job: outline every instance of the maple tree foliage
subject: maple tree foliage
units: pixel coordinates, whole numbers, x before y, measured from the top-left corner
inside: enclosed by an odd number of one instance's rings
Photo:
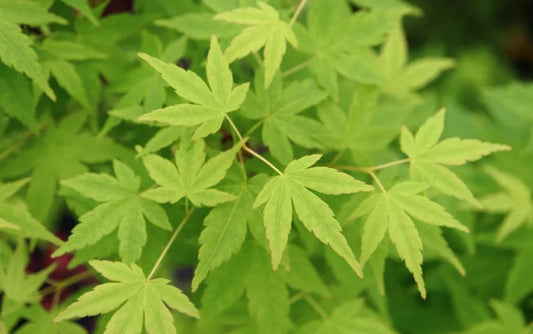
[[[404,28],[405,17],[423,14],[420,9],[402,0],[269,0],[135,1],[134,12],[105,16],[106,2],[79,0],[0,0],[0,327],[0,333],[88,334],[78,318],[90,318],[96,334],[254,333],[530,333],[526,306],[533,292],[531,179],[533,86],[520,82],[476,90],[476,110],[472,111],[454,87],[475,87],[479,78],[489,78],[477,61],[448,58],[436,51],[411,53]]]

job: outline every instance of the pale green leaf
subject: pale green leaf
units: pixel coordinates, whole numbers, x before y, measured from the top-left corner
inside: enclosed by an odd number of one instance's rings
[[[389,236],[395,247],[400,257],[405,262],[406,266],[413,275],[421,295],[424,300],[426,297],[426,291],[424,282],[422,276],[422,268],[421,266],[423,259],[421,251],[422,249],[422,242],[414,224],[407,214],[394,203],[389,202]]]
[[[233,78],[227,62],[224,58],[216,37],[212,36],[210,46],[210,51],[207,58],[206,69],[207,78],[212,92],[220,105],[225,107],[228,103],[227,99],[231,93],[233,84]]]
[[[442,134],[444,127],[445,109],[440,109],[437,113],[426,120],[419,128],[416,134],[415,139],[415,146],[417,152],[424,152],[435,145],[438,141]]]
[[[179,104],[155,110],[139,117],[138,120],[143,121],[153,121],[158,122],[172,126],[194,126],[220,117],[220,112],[214,109],[200,105],[184,104]]]
[[[173,287],[167,284],[154,283],[152,287],[159,295],[162,300],[167,306],[180,312],[195,318],[200,318],[200,315],[198,311],[186,295],[183,294],[180,290]]]
[[[375,251],[384,238],[389,227],[388,218],[389,220],[388,213],[389,209],[388,206],[388,202],[380,196],[381,197],[376,197],[375,203],[371,203],[367,201],[368,205],[373,205],[374,207],[369,214],[364,226],[362,237],[361,250],[361,264],[364,265]]]
[[[168,83],[171,87],[175,89],[178,95],[192,102],[206,107],[210,107],[216,109],[218,105],[209,89],[202,79],[193,72],[185,70],[173,64],[164,62],[156,58],[140,52],[139,56],[147,62],[151,66],[162,75],[163,80]]]
[[[170,312],[161,300],[161,296],[155,291],[152,286],[147,286],[145,290],[144,306],[145,326],[148,334],[175,334],[176,332],[173,318]]]
[[[357,261],[347,241],[341,232],[341,226],[335,218],[333,213],[326,203],[300,185],[289,181],[290,192],[296,213],[306,228],[313,232],[317,238],[330,247],[345,260],[356,273],[358,276],[363,276],[360,264]]]
[[[450,138],[442,141],[427,151],[428,152],[420,156],[420,158],[446,165],[461,165],[467,162],[476,161],[489,154],[500,151],[506,151],[511,149],[508,145],[488,143],[473,139],[468,139]]]
[[[273,269],[277,270],[278,266],[281,261],[282,255],[287,245],[288,237],[291,229],[292,213],[290,190],[286,181],[280,177],[277,176],[273,190],[273,195],[266,203],[264,210],[264,217],[263,217],[266,230],[266,234],[271,252],[271,260]]]

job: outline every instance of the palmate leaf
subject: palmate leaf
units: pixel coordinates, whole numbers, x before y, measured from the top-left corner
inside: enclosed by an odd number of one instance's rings
[[[87,330],[79,324],[72,321],[63,321],[60,323],[54,323],[53,320],[57,312],[47,312],[42,308],[40,304],[34,304],[23,311],[23,316],[27,321],[14,332],[14,334],[87,334]]]
[[[24,242],[19,241],[16,249],[10,258],[8,263],[0,264],[0,290],[5,294],[6,298],[18,305],[22,305],[39,301],[41,297],[39,293],[39,290],[47,279],[48,275],[53,271],[54,266],[50,266],[36,273],[28,274],[26,272],[29,257],[27,247]]]
[[[195,132],[194,138],[204,137],[219,130],[224,119],[224,114],[238,109],[246,97],[249,85],[246,83],[233,88],[233,78],[227,62],[223,56],[216,37],[212,37],[206,66],[206,70],[209,86],[196,74],[171,64],[145,54],[138,54],[142,58],[161,74],[163,79],[174,89],[178,95],[193,103],[191,104],[180,104],[156,110],[141,116],[138,120],[145,121],[155,121],[173,126],[190,126],[201,125]]]
[[[201,245],[198,257],[199,262],[196,268],[192,284],[193,292],[197,289],[200,283],[204,280],[208,273],[218,267],[224,262],[230,259],[231,256],[239,251],[246,238],[247,227],[247,223],[251,221],[255,215],[252,206],[256,192],[265,183],[266,175],[258,175],[249,180],[243,179],[241,171],[230,171],[225,178],[231,180],[231,183],[227,183],[221,187],[235,196],[235,200],[230,202],[219,205],[212,209],[204,220],[205,227],[200,236],[199,241]]]
[[[31,171],[31,178],[26,198],[31,214],[41,221],[46,219],[53,204],[58,180],[72,177],[88,171],[86,164],[102,162],[110,160],[124,152],[122,148],[107,137],[96,137],[82,129],[86,119],[86,113],[77,112],[63,118],[57,125],[52,123],[47,124],[47,128],[39,138],[33,140],[20,150],[10,159],[0,166],[0,175],[7,177],[15,177],[26,174]]]
[[[252,119],[260,119],[264,122],[262,128],[262,138],[274,157],[284,164],[290,163],[294,157],[292,142],[307,148],[321,148],[320,143],[314,138],[320,131],[320,124],[312,118],[303,116],[304,111],[324,100],[327,96],[326,92],[322,90],[311,80],[295,81],[284,87],[280,75],[275,77],[270,87],[266,89],[263,83],[263,76],[261,72],[255,75],[254,86],[254,92],[249,93],[240,112],[244,117]]]
[[[6,229],[5,232],[9,232],[24,237],[42,239],[53,243],[57,245],[61,245],[61,240],[59,239],[50,232],[28,212],[26,207],[5,200],[11,197],[29,182],[29,179],[25,178],[17,181],[1,184],[0,185],[0,229]]]
[[[401,18],[403,12],[395,10],[361,10],[354,14],[344,0],[317,0],[310,3],[307,19],[307,29],[297,25],[295,29],[299,43],[299,50],[313,56],[310,60],[309,68],[319,84],[328,90],[334,99],[338,99],[338,74],[350,79],[369,84],[377,84],[383,80],[377,56],[371,47],[381,43],[387,34]]]
[[[145,218],[153,224],[164,229],[170,230],[171,226],[163,208],[152,201],[138,196],[140,180],[127,165],[115,160],[113,166],[116,178],[103,174],[87,173],[61,182],[63,186],[70,188],[100,203],[97,207],[80,217],[80,223],[75,226],[67,242],[54,252],[54,257],[94,244],[103,237],[118,228],[119,250],[119,255],[124,262],[129,263],[136,261],[140,256],[147,237],[145,225]]]
[[[363,191],[372,191],[372,187],[352,178],[351,176],[326,167],[310,167],[320,159],[321,155],[309,155],[294,161],[289,164],[282,175],[273,178],[267,182],[255,200],[254,208],[264,204],[264,222],[271,252],[273,268],[276,270],[280,262],[286,246],[291,227],[293,206],[299,218],[307,229],[313,232],[319,240],[328,245],[344,259],[358,275],[362,275],[361,268],[341,231],[342,229],[338,221],[334,218],[334,214],[327,204],[309,190],[314,190],[326,194],[345,194]]]
[[[240,148],[240,143],[228,150],[221,153],[205,162],[204,142],[199,140],[194,142],[188,147],[183,147],[175,153],[175,164],[157,155],[148,155],[143,158],[143,162],[151,178],[160,186],[143,192],[142,197],[150,199],[160,203],[174,203],[185,197],[191,201],[195,206],[215,206],[222,203],[234,200],[236,196],[212,188],[224,178],[234,159],[235,155]]]
[[[405,262],[406,266],[413,275],[422,297],[426,298],[426,292],[422,274],[422,255],[423,241],[412,218],[429,225],[450,227],[469,232],[467,228],[445,211],[443,207],[425,197],[418,194],[426,190],[428,186],[423,183],[409,181],[396,184],[386,193],[373,195],[360,204],[351,216],[351,218],[363,216],[368,216],[363,229],[361,261],[364,265],[383,240],[386,234],[388,234],[400,257]]]
[[[297,48],[298,43],[290,25],[280,19],[279,14],[276,9],[263,2],[257,2],[259,8],[249,7],[236,9],[218,14],[214,16],[214,20],[220,20],[249,26],[233,39],[224,53],[225,58],[230,63],[251,53],[257,51],[264,46],[264,66],[265,70],[264,83],[265,87],[269,87],[273,79],[281,64],[284,55],[286,51],[286,42],[289,42],[293,47]]]
[[[531,225],[533,222],[533,205],[531,199],[531,191],[521,180],[507,173],[502,172],[494,168],[487,168],[486,171],[505,191],[486,195],[480,200],[483,208],[489,212],[502,213],[508,213],[502,224],[496,236],[497,241],[500,242],[509,235],[514,232],[523,225]]]
[[[402,129],[400,141],[402,151],[409,156],[411,177],[426,182],[443,193],[468,202],[473,205],[480,207],[481,205],[463,181],[444,165],[455,166],[478,160],[492,152],[511,150],[509,146],[500,144],[488,143],[473,139],[448,138],[439,142],[444,128],[444,120],[445,112],[443,108],[436,114],[428,119],[425,123],[421,125],[415,136],[406,128]]]
[[[101,261],[93,260],[88,263],[98,272],[113,282],[99,285],[83,295],[55,318],[54,322],[60,322],[67,319],[90,316],[107,313],[119,308],[111,318],[106,327],[104,334],[120,334],[124,333],[139,334],[143,332],[143,317],[144,319],[144,327],[148,334],[176,334],[172,315],[169,308],[173,309],[192,317],[199,318],[200,314],[188,298],[177,288],[169,284],[168,280],[159,278],[148,280],[140,268],[134,264],[130,266],[119,262]]]
[[[510,304],[497,300],[491,300],[490,303],[491,307],[496,315],[496,319],[486,321],[478,324],[470,328],[463,333],[468,334],[497,334],[501,333],[524,334],[531,333],[531,326],[527,324],[521,311],[521,310]]]

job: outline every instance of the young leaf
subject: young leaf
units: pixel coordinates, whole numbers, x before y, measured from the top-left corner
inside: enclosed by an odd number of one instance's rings
[[[402,151],[409,156],[411,177],[421,179],[445,194],[464,200],[473,205],[480,207],[481,205],[461,179],[455,174],[443,165],[461,165],[467,162],[478,160],[484,156],[494,152],[509,150],[510,146],[482,142],[478,140],[451,138],[438,142],[444,128],[444,119],[445,113],[444,108],[421,125],[414,138],[409,130],[403,128],[400,141]]]
[[[192,72],[188,71],[145,54],[138,54],[143,59],[162,75],[163,79],[174,89],[178,95],[193,103],[191,104],[180,104],[156,110],[141,116],[138,120],[145,121],[155,121],[174,126],[190,126],[201,125],[195,133],[195,137],[204,137],[219,130],[225,114],[239,108],[246,96],[248,89],[248,84],[243,84],[234,88],[232,75],[227,62],[223,57],[216,37],[212,37],[206,69],[210,89],[202,79]]]
[[[169,161],[156,155],[148,155],[143,158],[143,162],[150,176],[160,187],[149,189],[143,192],[142,196],[160,203],[174,203],[185,197],[189,199],[195,206],[215,206],[220,203],[231,201],[235,199],[233,195],[211,188],[222,180],[233,161],[236,153],[240,148],[240,144],[238,144],[231,149],[221,153],[206,162],[205,163],[204,142],[200,140],[195,142],[189,147],[183,147],[175,153],[175,165]]]
[[[199,312],[186,296],[177,288],[169,284],[167,279],[155,279],[147,280],[141,269],[134,264],[128,266],[120,262],[100,261],[93,260],[89,262],[93,268],[114,283],[105,283],[97,286],[91,291],[84,294],[74,303],[55,317],[54,322],[60,322],[67,319],[90,316],[107,313],[119,308],[111,318],[103,334],[119,334],[123,333],[140,334],[143,328],[143,314],[146,331],[150,334],[176,334],[173,318],[168,308],[173,309],[192,317],[199,318]]]
[[[494,168],[487,168],[486,172],[506,191],[498,193],[488,194],[481,199],[482,206],[489,212],[494,212],[499,213],[506,212],[508,213],[499,230],[496,238],[499,243],[509,235],[515,231],[521,226],[525,224],[531,225],[533,222],[533,205],[531,201],[531,191],[521,180],[509,174],[500,171]]]
[[[273,178],[266,184],[255,200],[254,208],[266,203],[263,211],[267,237],[269,241],[273,267],[275,271],[281,261],[282,254],[286,247],[292,219],[292,208],[291,201],[298,216],[307,229],[313,232],[317,238],[330,247],[347,261],[347,262],[358,275],[362,276],[361,268],[342,233],[342,229],[328,205],[306,188],[329,194],[338,194],[353,193],[361,191],[372,191],[372,187],[352,178],[348,175],[326,167],[316,167],[310,168],[320,157],[320,155],[310,155],[301,158],[290,163],[285,170],[284,174]],[[320,175],[320,179],[310,179],[308,175]]]
[[[352,218],[368,215],[363,229],[361,262],[364,264],[374,252],[382,241],[387,232],[399,255],[405,262],[406,266],[413,275],[418,285],[419,291],[424,299],[426,295],[425,285],[422,276],[422,252],[423,241],[412,218],[429,225],[451,227],[467,232],[467,228],[455,219],[438,204],[418,194],[428,188],[425,184],[414,182],[403,182],[395,185],[386,193],[372,196],[363,202],[352,214]],[[449,253],[445,253],[447,258],[451,258]]]
[[[214,20],[220,20],[249,26],[242,31],[239,35],[234,38],[224,54],[228,62],[232,62],[249,54],[257,51],[264,46],[264,64],[265,70],[264,85],[268,88],[280,66],[284,55],[286,51],[286,42],[289,42],[293,47],[297,48],[297,40],[289,24],[280,20],[278,11],[264,2],[257,2],[260,8],[246,7],[220,13],[214,16]]]
[[[94,244],[103,237],[118,228],[119,254],[124,263],[131,263],[137,260],[141,255],[146,239],[145,218],[153,224],[164,229],[170,230],[171,226],[162,207],[148,199],[139,197],[140,180],[134,174],[129,167],[115,159],[113,165],[116,179],[106,174],[99,174],[87,173],[61,182],[63,186],[70,188],[100,203],[93,209],[80,217],[80,223],[75,226],[67,242],[54,252],[54,257]]]
[[[252,206],[254,198],[251,189],[263,184],[264,179],[263,175],[259,175],[247,181],[243,179],[239,170],[236,178],[229,174],[227,178],[234,179],[235,183],[227,184],[223,187],[236,197],[234,201],[222,204],[212,209],[204,220],[205,227],[200,236],[199,241],[201,245],[198,257],[199,262],[196,268],[192,284],[193,292],[197,289],[200,283],[204,280],[208,273],[218,267],[235,253],[239,251],[246,238],[247,224],[253,211]]]

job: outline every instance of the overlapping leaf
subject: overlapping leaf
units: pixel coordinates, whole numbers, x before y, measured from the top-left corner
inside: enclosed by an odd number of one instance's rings
[[[265,3],[258,1],[259,8],[250,7],[240,8],[218,14],[214,16],[214,20],[221,20],[249,26],[233,39],[224,53],[225,58],[230,63],[251,53],[257,51],[264,46],[264,66],[265,70],[264,85],[268,88],[280,66],[284,55],[286,51],[286,42],[289,42],[292,46],[296,48],[298,43],[290,25],[280,19],[279,14],[276,9]]]
[[[332,333],[341,334],[350,334],[354,333],[361,334],[394,334],[396,332],[374,313],[367,310],[362,300],[348,301],[335,308],[332,313],[327,319],[320,321],[313,321],[303,326],[298,333],[321,334],[328,334]]]
[[[258,223],[254,219],[258,213],[253,211],[252,206],[256,192],[264,184],[266,176],[261,174],[249,180],[242,179],[242,172],[238,170],[226,176],[226,180],[232,180],[221,187],[235,196],[235,200],[231,202],[219,205],[212,209],[204,221],[205,228],[200,235],[199,241],[201,245],[198,257],[199,262],[195,270],[195,274],[192,283],[192,287],[193,291],[197,289],[200,283],[204,280],[208,273],[216,268],[226,261],[235,253],[239,251],[246,238],[247,224],[249,222]]]
[[[205,162],[204,142],[199,140],[194,142],[188,147],[183,147],[175,153],[175,164],[157,155],[144,156],[143,161],[151,178],[157,183],[159,187],[145,191],[142,196],[160,203],[174,203],[185,197],[191,201],[195,206],[214,206],[218,204],[234,200],[234,195],[212,188],[223,179],[232,163],[236,153],[240,147],[240,143],[231,149],[223,152]]]
[[[80,223],[75,226],[67,242],[55,252],[53,256],[58,256],[93,244],[118,228],[119,250],[119,255],[124,262],[129,263],[136,261],[141,255],[143,247],[147,239],[145,223],[146,218],[153,224],[161,228],[170,230],[171,226],[163,208],[150,200],[139,196],[140,180],[127,165],[115,160],[113,166],[116,178],[103,174],[88,173],[66,180],[62,181],[62,185],[70,188],[100,203],[97,207],[80,217]]]
[[[360,10],[356,14],[352,14],[348,4],[341,0],[319,0],[311,2],[307,18],[307,30],[300,26],[295,26],[300,46],[300,50],[312,56],[309,65],[311,71],[321,86],[325,87],[334,98],[338,98],[337,72],[345,77],[365,83],[375,84],[383,80],[379,65],[377,56],[371,47],[380,43],[384,38],[386,33],[391,30],[402,15],[402,11],[388,10]]]
[[[0,264],[0,290],[4,293],[6,298],[18,305],[23,305],[26,303],[38,302],[41,298],[39,290],[46,280],[48,276],[54,268],[54,265],[49,267],[36,273],[30,274],[26,274],[26,267],[28,264],[28,251],[24,242],[19,242],[16,249],[10,258],[9,262],[5,264]]]
[[[174,89],[178,95],[193,103],[190,104],[180,104],[156,110],[142,116],[138,120],[147,121],[155,121],[174,126],[191,126],[200,125],[196,132],[194,137],[204,137],[219,130],[224,119],[224,115],[239,108],[246,96],[249,84],[243,84],[233,88],[233,78],[227,62],[223,56],[216,37],[212,37],[211,45],[207,60],[206,71],[209,87],[201,78],[191,71],[187,71],[172,64],[167,63],[146,54],[139,54],[139,56],[149,63],[152,67],[162,74],[162,78]]]
[[[444,128],[444,121],[445,111],[441,110],[435,115],[431,117],[420,127],[415,136],[406,128],[402,129],[400,141],[402,151],[408,155],[410,160],[410,172],[413,179],[423,180],[443,193],[468,202],[476,206],[481,206],[464,182],[455,174],[444,166],[456,166],[465,164],[466,162],[475,161],[493,152],[509,150],[509,146],[484,142],[474,139],[447,138],[439,142]]]
[[[487,171],[491,177],[506,191],[489,194],[483,197],[481,200],[482,207],[489,212],[502,213],[507,213],[506,217],[502,223],[500,229],[497,234],[497,240],[501,241],[516,230],[523,225],[529,225],[533,224],[533,205],[531,201],[531,191],[521,180],[509,174],[505,173],[493,168],[488,168]]]
[[[0,59],[7,65],[24,74],[30,78],[54,101],[56,97],[48,83],[41,66],[37,60],[37,55],[31,47],[33,43],[31,39],[22,32],[18,25],[0,18]]]
[[[122,148],[106,137],[95,137],[82,129],[86,119],[86,115],[79,112],[67,116],[56,125],[51,123],[47,125],[47,129],[38,140],[31,141],[26,147],[21,149],[9,160],[0,166],[0,174],[9,177],[20,176],[32,171],[28,192],[26,197],[31,214],[40,220],[46,219],[54,201],[54,195],[56,191],[57,181],[87,172],[88,168],[84,165],[110,160],[122,153]]]
[[[397,184],[385,193],[374,194],[360,204],[351,216],[352,218],[369,215],[363,228],[361,262],[364,264],[374,252],[387,234],[394,245],[398,254],[414,277],[422,297],[426,298],[426,290],[422,275],[422,265],[423,259],[422,254],[423,242],[413,219],[430,225],[450,227],[468,232],[467,228],[445,211],[442,206],[419,194],[427,189],[427,184],[409,181]]]
[[[199,318],[199,312],[187,297],[177,288],[169,284],[167,279],[147,279],[141,269],[133,263],[130,267],[121,262],[99,261],[94,260],[89,262],[92,267],[106,278],[114,282],[99,285],[83,295],[55,318],[55,322],[73,318],[91,316],[108,313],[118,308],[107,324],[104,334],[139,334],[143,332],[143,321],[147,334],[176,334],[174,320],[169,308],[173,309],[192,317]]]
[[[36,238],[48,241],[58,245],[62,242],[51,233],[40,223],[34,218],[31,215],[23,205],[12,203],[7,200],[28,183],[29,179],[23,179],[8,183],[0,184],[0,229],[6,229],[10,232],[26,237]]]
[[[345,194],[372,190],[372,187],[352,178],[351,176],[326,167],[310,167],[320,159],[321,155],[308,155],[290,163],[285,170],[284,174],[275,177],[268,181],[255,200],[254,208],[264,204],[264,222],[271,252],[273,269],[277,269],[287,244],[291,227],[293,206],[299,218],[307,229],[313,232],[319,240],[328,245],[344,259],[358,275],[362,275],[361,269],[347,241],[341,233],[342,228],[334,217],[334,213],[327,204],[309,190],[310,189],[327,194]]]
[[[315,136],[320,132],[320,124],[311,118],[301,115],[305,110],[317,104],[326,98],[327,94],[316,86],[311,80],[295,81],[283,88],[280,76],[276,76],[271,86],[267,90],[263,84],[262,75],[256,74],[254,86],[255,91],[250,93],[242,107],[242,114],[246,117],[252,119],[260,119],[264,122],[262,126],[262,138],[264,143],[269,146],[269,150],[275,158],[285,164],[293,160],[293,149],[291,145],[291,141],[307,148],[321,147]]]

